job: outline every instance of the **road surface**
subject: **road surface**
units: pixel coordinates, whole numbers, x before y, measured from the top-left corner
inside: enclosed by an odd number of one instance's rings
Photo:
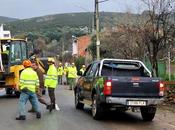
[[[50,114],[45,108],[45,106],[41,105],[42,109],[42,119],[36,119],[34,114],[28,113],[26,121],[16,121],[15,118],[18,114],[17,110],[18,104],[18,98],[11,96],[5,96],[3,91],[1,89],[0,96],[0,130],[175,130],[175,112],[169,110],[163,107],[159,108],[155,117],[152,122],[143,122],[139,112],[134,113],[130,112],[122,113],[113,112],[107,113],[107,116],[103,120],[99,121],[94,120],[91,115],[91,109],[86,105],[84,110],[76,110],[74,106],[74,96],[73,91],[68,90],[68,86],[61,86],[56,89],[56,96],[57,104],[59,105],[60,111],[54,111]],[[27,109],[30,109],[30,103],[27,104]],[[45,98],[49,101],[48,96],[45,94]]]

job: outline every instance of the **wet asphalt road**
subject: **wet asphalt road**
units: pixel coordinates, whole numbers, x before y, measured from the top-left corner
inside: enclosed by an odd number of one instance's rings
[[[34,114],[27,113],[27,121],[16,121],[15,118],[18,114],[17,109],[18,99],[12,96],[4,96],[2,91],[0,94],[0,130],[175,130],[175,113],[166,109],[159,109],[153,121],[151,122],[143,122],[140,113],[125,112],[125,113],[110,112],[103,120],[99,121],[94,120],[91,116],[91,109],[86,105],[84,110],[76,110],[74,106],[74,100],[73,91],[67,90],[67,86],[60,86],[56,91],[56,96],[57,104],[59,105],[60,111],[54,111],[50,114],[45,108],[45,106],[41,105],[42,109],[42,119],[36,119]],[[27,105],[27,109],[31,108],[29,102]],[[48,100],[47,94],[45,97]]]

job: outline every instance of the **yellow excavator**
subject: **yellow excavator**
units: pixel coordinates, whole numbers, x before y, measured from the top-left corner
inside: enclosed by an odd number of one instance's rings
[[[4,38],[0,38],[0,89],[3,88],[5,88],[6,92],[6,94],[17,94],[15,95],[19,96],[19,80],[20,72],[24,69],[22,63],[23,60],[29,58],[28,55],[28,49],[27,42],[23,39]]]
[[[22,61],[26,59],[29,59],[35,55],[36,55],[35,48],[33,44],[31,44],[27,43],[27,41],[23,39],[7,38],[0,38],[0,90],[4,88],[5,88],[6,92],[6,94],[10,95],[15,94],[18,96],[20,95],[19,88],[19,80],[20,74],[21,72],[24,68],[22,64]],[[48,57],[37,57],[36,59],[40,69],[45,74],[48,69],[47,58]],[[45,93],[44,89],[43,91],[43,95]],[[37,53],[39,53],[38,51]]]

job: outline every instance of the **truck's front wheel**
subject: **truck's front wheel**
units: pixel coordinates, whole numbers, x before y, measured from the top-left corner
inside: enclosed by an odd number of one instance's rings
[[[75,108],[78,109],[83,109],[84,108],[84,104],[80,102],[79,96],[79,92],[77,91],[75,91]]]
[[[156,111],[156,107],[142,107],[140,108],[142,117],[144,121],[152,121],[155,115]]]
[[[93,96],[92,109],[92,115],[95,120],[98,120],[102,118],[102,115],[103,109],[98,102],[97,97],[96,95]]]

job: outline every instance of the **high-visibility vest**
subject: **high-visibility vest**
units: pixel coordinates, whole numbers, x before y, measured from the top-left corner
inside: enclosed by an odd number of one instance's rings
[[[68,67],[66,65],[64,68],[64,74],[66,75],[68,72]]]
[[[54,64],[50,65],[48,70],[47,73],[46,77],[45,78],[45,84],[44,82],[45,86],[45,87],[52,88],[56,88],[58,82],[56,81],[58,81],[57,74],[57,70]]]
[[[9,55],[9,50],[6,50],[1,53],[5,54]]]
[[[63,67],[61,66],[59,67],[58,67],[57,71],[58,69],[58,76],[62,76],[64,72],[63,69]]]
[[[25,88],[26,88],[30,91],[35,93],[36,91],[36,87],[40,86],[39,85],[39,80],[36,72],[30,67],[25,69],[21,72],[20,79],[20,90],[24,89]]]
[[[82,75],[84,74],[85,70],[84,68],[81,68],[80,71]]]
[[[77,78],[77,68],[75,67],[70,66],[72,67],[68,67],[68,78]]]

